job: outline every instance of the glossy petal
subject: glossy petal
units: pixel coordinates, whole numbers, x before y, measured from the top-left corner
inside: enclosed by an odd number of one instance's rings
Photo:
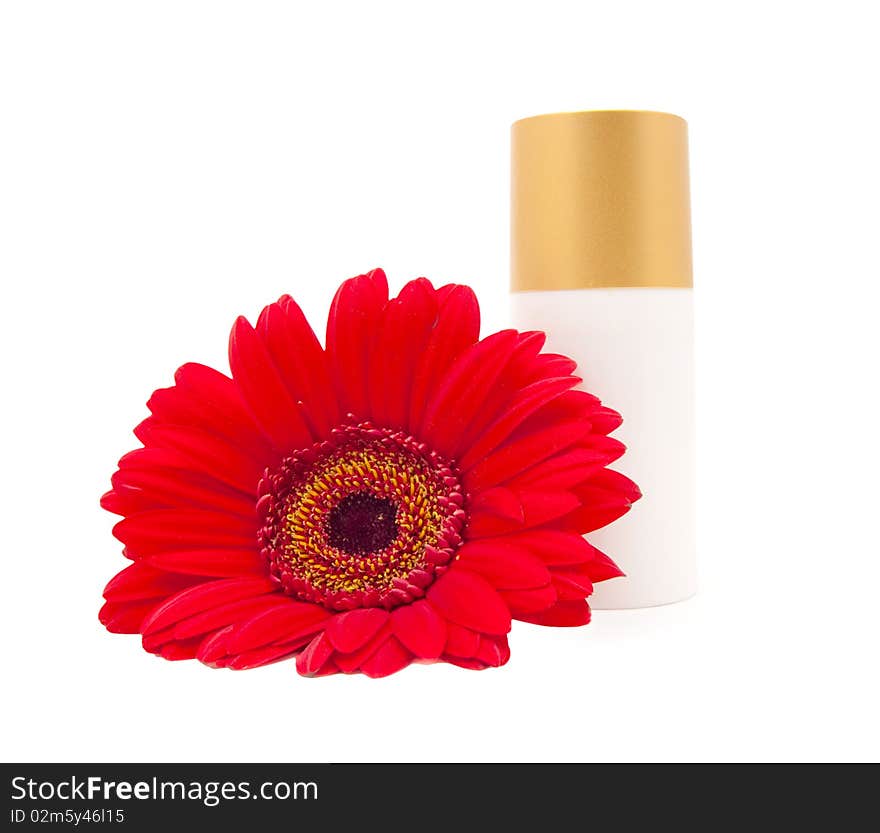
[[[464,544],[457,553],[458,563],[463,567],[484,577],[491,585],[499,590],[542,587],[551,583],[551,575],[546,566],[526,549],[503,541],[472,541]]]
[[[378,678],[385,677],[406,667],[413,659],[412,654],[392,635],[377,651],[361,665],[361,670],[367,677]]]
[[[395,636],[416,657],[424,659],[436,659],[442,654],[447,640],[447,627],[445,621],[428,602],[421,600],[409,605],[400,606],[392,612],[392,623]]]
[[[591,616],[590,608],[585,600],[578,601],[559,601],[552,607],[538,613],[517,616],[518,619],[535,624],[558,627],[574,627],[584,625],[589,623]]]
[[[480,632],[492,634],[506,634],[510,628],[510,613],[494,589],[485,579],[465,569],[456,567],[437,580],[428,590],[427,597],[432,606],[449,620],[458,624]]]
[[[308,447],[314,440],[295,402],[291,397],[265,345],[245,318],[239,316],[231,332],[229,346],[229,359],[233,377],[254,420],[274,447],[284,453]]]
[[[328,636],[336,649],[342,653],[351,653],[360,648],[375,635],[380,628],[388,621],[389,615],[383,608],[361,608],[336,615],[329,621],[326,632]]]
[[[327,326],[326,345],[329,368],[334,382],[338,399],[344,412],[350,412],[361,418],[369,416],[369,397],[367,387],[370,351],[388,297],[386,280],[383,270],[374,270],[369,273],[344,282],[336,294],[330,309]]]
[[[472,289],[465,286],[455,286],[450,288],[444,299],[440,303],[436,324],[427,341],[424,351],[417,364],[413,379],[410,406],[409,431],[416,431],[421,424],[425,406],[431,394],[448,369],[463,351],[478,340],[480,322],[479,307]]]

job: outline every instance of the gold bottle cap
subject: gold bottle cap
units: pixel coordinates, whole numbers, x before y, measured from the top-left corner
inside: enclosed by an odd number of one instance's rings
[[[516,121],[512,127],[511,259],[511,287],[513,291],[572,289],[591,287],[692,287],[692,272],[687,123],[676,115],[645,111],[588,111],[542,115]]]

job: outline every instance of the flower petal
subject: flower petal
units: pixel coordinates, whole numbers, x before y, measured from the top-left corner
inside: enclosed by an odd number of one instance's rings
[[[514,488],[565,489],[581,484],[593,477],[603,468],[622,455],[625,449],[622,443],[607,437],[596,435],[596,439],[604,441],[605,448],[594,447],[590,448],[579,445],[557,454],[526,470],[509,481],[508,485]]]
[[[371,638],[354,651],[347,653],[335,652],[333,656],[334,661],[341,672],[348,674],[359,671],[363,662],[376,653],[393,633],[390,617]]]
[[[493,453],[479,462],[464,475],[464,484],[471,491],[486,489],[501,483],[529,467],[572,445],[590,432],[591,428],[590,423],[580,419],[557,423],[551,422],[535,432],[511,441],[502,446]]]
[[[229,343],[229,360],[233,377],[254,420],[275,448],[284,454],[313,444],[314,438],[304,421],[295,402],[291,398],[265,345],[245,318],[240,316],[236,321],[231,331]]]
[[[345,281],[335,295],[328,317],[326,339],[326,349],[330,371],[335,385],[338,399],[344,411],[352,413],[361,418],[369,416],[368,377],[369,357],[374,336],[379,324],[383,310],[388,298],[386,278],[383,271],[378,269],[368,273]]]
[[[315,636],[305,649],[297,656],[296,665],[298,673],[304,676],[318,676],[329,660],[333,653],[333,646],[324,631]]]
[[[108,582],[103,594],[106,599],[116,603],[165,598],[195,584],[200,583],[200,579],[189,576],[175,575],[147,565],[142,562],[135,562],[121,571]]]
[[[484,663],[488,667],[499,667],[507,663],[510,657],[510,652],[507,636],[487,638],[489,637],[482,636],[480,640],[480,645],[476,658]]]
[[[234,670],[245,670],[258,667],[290,658],[299,651],[301,647],[311,641],[312,635],[308,634],[299,640],[281,645],[266,645],[240,653],[228,656],[225,667]]]
[[[582,572],[561,570],[557,568],[552,571],[553,578],[552,583],[559,600],[566,601],[583,599],[593,593],[593,584],[589,577]]]
[[[331,615],[328,610],[318,605],[302,602],[298,602],[288,598],[286,605],[273,607],[248,620],[230,634],[227,641],[226,650],[228,654],[238,654],[271,644],[281,645],[294,641],[323,628],[323,624]]]
[[[370,359],[368,392],[372,418],[378,424],[388,427],[402,429],[407,428],[413,376],[418,362],[424,350],[437,316],[436,294],[428,280],[420,278],[406,284],[396,298],[388,303],[383,313]]]
[[[454,360],[468,347],[476,342],[479,334],[480,320],[479,306],[475,295],[469,287],[456,285],[438,290],[439,309],[436,323],[418,363],[413,379],[409,417],[409,427],[414,433],[422,423],[422,418],[427,401]],[[439,300],[444,290],[448,290],[445,299]]]
[[[559,520],[560,527],[584,534],[603,527],[627,513],[632,504],[642,496],[637,486],[627,478],[615,472],[605,469],[584,484],[572,489],[577,496],[581,506]]]
[[[196,363],[189,363],[180,367],[175,374],[175,383],[174,387],[156,390],[147,403],[157,423],[192,427],[200,429],[209,434],[221,436],[248,455],[258,459],[265,457],[270,447],[247,411],[238,389],[232,379],[212,368]]]
[[[249,517],[254,513],[255,501],[253,497],[231,488],[199,472],[185,469],[155,468],[148,469],[126,468],[116,472],[110,480],[114,487],[125,486],[142,490],[144,495],[160,507],[190,507],[201,508]]]
[[[540,525],[568,515],[578,508],[580,504],[577,495],[570,491],[555,491],[523,490],[516,493],[522,507],[523,517],[520,521],[476,509],[471,510],[466,536],[469,540],[491,536],[497,536],[523,529]]]
[[[261,314],[257,328],[278,371],[280,377],[292,400],[302,403],[303,415],[309,423],[315,438],[326,438],[338,420],[338,412],[326,362],[326,357],[310,327],[296,304],[288,298],[287,312],[280,302],[266,307]]]
[[[591,618],[591,612],[588,603],[584,600],[577,601],[560,601],[550,608],[533,614],[517,615],[517,619],[539,625],[563,627],[574,627],[588,624]]]
[[[361,665],[361,671],[367,676],[373,678],[385,677],[402,669],[412,662],[413,655],[392,635],[385,642],[376,652]]]
[[[472,630],[456,624],[452,622],[447,622],[447,636],[444,654],[465,658],[475,656],[479,648],[480,640],[480,635]]]
[[[527,549],[548,565],[570,565],[592,561],[601,553],[581,536],[574,533],[558,530],[543,529],[541,530],[530,530],[500,539]]]
[[[99,612],[99,620],[110,633],[131,634],[139,633],[143,621],[152,611],[158,603],[157,598],[144,601],[126,602],[106,601]]]
[[[183,640],[234,624],[242,623],[269,610],[290,604],[289,598],[277,592],[269,594],[242,599],[216,606],[180,621],[172,627],[174,640]]]
[[[533,588],[547,586],[551,581],[550,572],[539,559],[530,554],[528,550],[503,541],[468,541],[458,549],[456,557],[461,566],[484,577],[494,588],[501,589]]]
[[[335,615],[329,622],[326,629],[327,635],[336,649],[342,653],[351,653],[357,650],[370,640],[389,619],[389,613],[381,608],[360,608]]]
[[[266,572],[265,562],[255,547],[240,549],[200,549],[164,552],[145,557],[137,563],[145,563],[151,566],[174,573],[187,574],[195,576],[227,577],[240,576],[264,576]]]
[[[450,621],[483,633],[498,634],[508,633],[510,626],[510,614],[503,602],[491,585],[483,578],[456,565],[441,577],[428,589],[427,597],[434,608]]]
[[[465,431],[483,405],[505,364],[509,361],[511,352],[517,340],[517,331],[505,330],[489,336],[468,348],[455,360],[448,371],[432,391],[426,406],[422,422],[416,433],[433,448],[450,457],[454,457]]]
[[[143,633],[147,634],[165,629],[189,617],[238,600],[258,596],[273,594],[277,592],[275,583],[267,578],[249,578],[224,579],[202,583],[175,594],[158,606],[143,624]]]
[[[118,522],[113,529],[114,536],[141,557],[159,552],[186,549],[223,548],[244,549],[253,547],[256,539],[257,525],[256,517],[247,519],[237,516],[197,509],[161,509],[132,515]]]
[[[392,612],[392,621],[394,633],[399,641],[418,658],[427,659],[437,659],[443,652],[447,637],[447,624],[428,602],[421,600],[411,604],[398,607]]]
[[[471,514],[485,513],[513,521],[518,524],[522,524],[525,519],[523,507],[518,495],[515,491],[504,487],[494,487],[487,490],[478,492],[469,499],[469,510]]]
[[[178,470],[194,469],[231,487],[246,495],[254,495],[264,468],[270,461],[264,458],[256,459],[242,452],[228,441],[197,427],[155,424],[144,427],[143,422],[138,436],[148,449],[166,449],[175,453],[164,459],[157,455],[131,453],[120,460],[120,468],[153,468],[165,465]]]
[[[543,610],[553,605],[558,600],[557,592],[551,583],[543,587],[537,588],[515,589],[498,591],[500,595],[511,612],[511,615],[518,618],[524,614]]]
[[[462,471],[467,471],[493,451],[517,429],[527,417],[581,381],[578,377],[568,376],[559,378],[544,379],[534,383],[519,391],[498,418],[486,428],[460,459],[459,464]]]

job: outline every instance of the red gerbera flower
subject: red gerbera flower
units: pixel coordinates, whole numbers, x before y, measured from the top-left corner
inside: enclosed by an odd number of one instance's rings
[[[244,669],[297,655],[297,669],[307,675],[360,671],[371,676],[388,675],[414,661],[442,660],[475,670],[506,663],[511,618],[544,625],[581,625],[589,622],[592,583],[622,574],[612,561],[581,536],[622,516],[641,493],[629,479],[605,467],[625,451],[621,442],[606,436],[621,423],[620,416],[577,387],[573,360],[541,351],[544,334],[506,330],[479,340],[479,307],[471,289],[457,284],[436,289],[424,277],[409,283],[390,301],[384,272],[377,270],[342,283],[330,309],[325,350],[289,295],[263,309],[255,329],[241,316],[232,329],[229,350],[232,378],[200,364],[185,364],[175,374],[175,386],[155,391],[147,404],[152,414],[134,430],[143,447],[124,455],[101,506],[125,517],[113,529],[133,563],[109,581],[99,618],[111,632],[141,633],[144,649],[169,659],[197,658],[208,665]]]

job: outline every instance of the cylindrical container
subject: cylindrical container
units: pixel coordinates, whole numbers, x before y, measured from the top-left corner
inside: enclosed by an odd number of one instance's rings
[[[696,590],[694,521],[693,324],[687,122],[671,114],[640,111],[597,111],[543,115],[517,121],[512,127],[511,279],[513,324],[522,330],[539,329],[548,332],[548,349],[574,357],[586,389],[623,414],[624,422],[614,435],[628,446],[617,467],[639,485],[644,495],[628,514],[604,529],[589,534],[589,540],[615,560],[627,576],[599,584],[590,604],[597,608],[638,608],[674,602],[690,597]]]

